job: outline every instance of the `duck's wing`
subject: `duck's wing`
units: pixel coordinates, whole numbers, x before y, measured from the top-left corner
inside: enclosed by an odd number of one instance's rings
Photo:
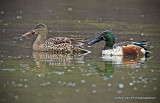
[[[57,45],[65,43],[67,43],[74,46],[82,46],[84,44],[85,40],[81,38],[74,38],[60,37],[56,37],[54,38],[50,38],[45,41],[45,43],[50,43],[48,44],[56,45],[57,43]]]
[[[149,42],[144,41],[140,42],[133,42],[127,41],[125,42],[115,43],[113,47],[113,48],[126,46],[131,45],[136,45],[140,47],[145,49],[146,50],[147,50],[146,47],[148,43]]]
[[[114,44],[113,48],[121,47],[129,45],[133,45],[133,42],[132,42],[126,41],[128,42],[124,42],[116,43]]]

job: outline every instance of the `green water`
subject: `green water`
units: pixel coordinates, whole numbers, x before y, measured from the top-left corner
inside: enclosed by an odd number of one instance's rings
[[[14,2],[6,3],[7,0],[2,2],[0,9],[0,51],[0,103],[80,103],[113,103],[118,102],[137,103],[158,103],[160,94],[160,85],[159,87],[160,79],[160,56],[159,52],[160,48],[159,43],[160,45],[160,24],[157,18],[159,17],[157,10],[160,8],[156,5],[160,3],[155,1],[152,3],[144,1],[128,1],[122,0],[121,2],[113,0],[99,1],[94,0],[89,4],[84,1],[53,1],[49,0],[45,1],[21,1],[18,0]],[[55,37],[59,36],[72,37],[78,37],[87,39],[88,41],[93,39],[99,35],[104,29],[112,30],[115,34],[116,42],[129,41],[149,41],[148,49],[152,52],[149,58],[121,57],[110,57],[102,58],[101,52],[105,43],[103,41],[92,46],[84,45],[86,49],[92,52],[88,54],[57,54],[41,52],[36,52],[32,51],[32,45],[36,37],[34,36],[26,38],[21,38],[22,34],[32,29],[36,24],[41,22],[44,23],[48,26],[49,32],[48,37]],[[130,2],[134,5],[129,6]],[[45,9],[37,9],[41,7]],[[11,8],[14,10],[12,14]],[[150,14],[146,14],[147,10]],[[105,4],[108,6],[104,8]],[[130,12],[130,15],[126,14]]]

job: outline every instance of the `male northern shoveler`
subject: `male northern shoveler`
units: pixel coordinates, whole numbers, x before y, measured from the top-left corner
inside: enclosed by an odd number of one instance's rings
[[[42,23],[38,24],[33,29],[26,33],[21,36],[24,37],[30,36],[35,34],[39,35],[38,36],[35,41],[33,45],[33,50],[36,51],[51,51],[57,53],[85,53],[89,51],[87,50],[83,47],[83,45],[85,40],[80,38],[75,38],[59,37],[51,38],[47,39],[48,30],[46,25]]]
[[[128,55],[135,56],[147,56],[147,54],[151,53],[146,49],[147,43],[145,42],[128,42],[116,43],[115,45],[115,39],[114,35],[111,31],[107,30],[105,30],[105,31],[101,33],[98,37],[88,43],[88,45],[91,45],[102,40],[106,41],[105,47],[104,48],[102,52],[102,55],[119,56],[117,55],[122,56],[130,56]]]

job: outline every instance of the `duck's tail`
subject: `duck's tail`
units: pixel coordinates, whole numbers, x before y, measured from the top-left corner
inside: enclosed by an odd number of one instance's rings
[[[150,56],[148,55],[153,53],[151,52],[147,50],[146,49],[145,56],[145,57],[149,57]]]
[[[153,53],[151,52],[146,48],[149,42],[145,41],[141,41],[143,42],[134,42],[134,46],[135,45],[139,46],[145,50],[145,56],[148,57],[150,57],[148,55]]]
[[[148,49],[146,48],[148,44],[148,42],[147,41],[143,41],[141,42],[134,42],[133,41],[134,45],[140,46],[140,47],[145,49],[146,50]]]

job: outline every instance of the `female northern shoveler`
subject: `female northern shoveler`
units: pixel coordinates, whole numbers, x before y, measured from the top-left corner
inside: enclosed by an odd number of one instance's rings
[[[115,45],[115,39],[114,35],[111,31],[107,30],[103,32],[98,36],[98,37],[88,43],[88,45],[91,45],[102,40],[106,41],[106,43],[103,52],[102,50],[102,55],[119,56],[117,55],[122,56],[122,55],[127,56],[131,55],[134,56],[148,56],[146,55],[150,53],[149,50],[148,52],[146,48],[147,44],[146,42],[128,42],[116,43]]]
[[[28,32],[21,36],[23,37],[32,36],[30,35],[37,34],[38,36],[35,41],[33,45],[33,50],[36,51],[51,51],[57,53],[84,53],[88,52],[83,46],[83,44],[85,40],[80,38],[74,38],[60,37],[50,38],[46,40],[48,32],[47,26],[45,24],[39,23],[41,24],[37,24],[35,28],[32,29],[32,30]]]

